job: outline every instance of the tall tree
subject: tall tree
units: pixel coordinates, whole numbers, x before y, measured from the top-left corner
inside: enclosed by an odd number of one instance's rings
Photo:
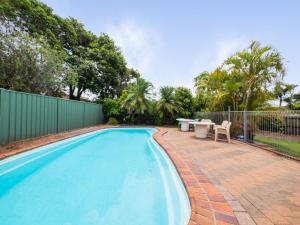
[[[62,52],[65,56],[63,64],[65,70],[62,83],[65,85],[71,99],[79,100],[82,94],[87,91],[97,94],[100,98],[113,97],[119,97],[129,81],[138,74],[135,70],[127,68],[126,61],[120,50],[108,35],[103,34],[98,37],[89,31],[85,29],[84,25],[75,19],[70,17],[65,19],[54,14],[52,9],[43,3],[37,0],[3,0],[0,5],[0,16],[1,24],[13,24],[12,29],[16,31],[22,31],[27,33],[34,38],[43,38],[44,42],[49,45],[54,49]]]
[[[159,112],[161,117],[165,123],[171,123],[173,122],[176,111],[175,100],[175,96],[174,91],[176,90],[172,87],[168,86],[165,86],[160,88],[160,98],[157,103],[157,109]]]
[[[2,0],[0,7],[0,12],[1,22],[12,23],[15,25],[15,29],[19,31],[23,31],[27,32],[31,35],[36,38],[43,36],[46,42],[51,46],[55,48],[64,48],[69,49],[69,47],[75,44],[76,38],[76,33],[74,29],[68,21],[54,14],[52,9],[45,4],[39,1],[35,0]]]
[[[177,116],[180,117],[188,118],[191,117],[194,111],[194,102],[192,93],[190,89],[183,87],[177,87],[175,90],[175,105],[177,109]]]
[[[246,110],[248,110],[251,99],[253,93],[256,88],[262,88],[267,89],[267,86],[279,77],[282,77],[285,73],[285,69],[283,64],[283,60],[279,52],[275,50],[269,46],[262,46],[258,41],[254,41],[250,44],[249,48],[235,54],[231,57],[225,61],[225,65],[228,67],[230,72],[234,71],[237,73],[242,75],[246,84],[246,94],[243,100],[244,108]]]
[[[20,91],[56,96],[60,96],[62,93],[61,77],[64,70],[63,65],[63,55],[46,45],[41,44],[41,41],[31,38],[24,32],[5,33],[3,26],[0,32],[0,87]]]
[[[153,87],[151,83],[147,81],[142,78],[137,78],[135,83],[131,84],[128,89],[126,98],[124,99],[122,103],[122,107],[126,108],[129,114],[133,116],[140,114],[144,114],[147,109],[148,109],[149,105],[149,101],[151,97],[151,91]]]
[[[279,99],[279,107],[282,107],[282,103],[285,98],[288,102],[290,102],[291,98],[292,97],[287,95],[292,95],[293,90],[297,87],[297,85],[285,83],[284,82],[280,80],[275,83],[274,91],[273,92],[275,97]]]
[[[115,97],[119,97],[124,89],[127,85],[130,80],[135,77],[139,77],[138,72],[132,69],[127,69],[126,61],[119,48],[115,44],[113,40],[106,34],[102,34],[93,44],[92,56],[93,60],[97,63],[98,73],[97,82],[93,91],[98,94],[99,98],[105,98],[109,97],[113,98]]]

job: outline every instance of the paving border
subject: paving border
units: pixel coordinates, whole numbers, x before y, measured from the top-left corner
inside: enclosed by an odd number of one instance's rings
[[[219,189],[208,177],[203,170],[194,164],[188,155],[184,152],[179,150],[173,145],[164,140],[164,135],[168,132],[161,129],[157,129],[159,130],[152,136],[157,142],[166,152],[169,156],[177,169],[180,176],[183,181],[189,197],[192,211],[190,220],[188,225],[205,225],[212,224],[225,225],[231,224],[235,225],[240,224],[232,208],[222,194]]]
[[[102,125],[98,125],[96,126],[95,126],[68,131],[54,134],[50,134],[45,136],[41,136],[34,138],[17,141],[2,147],[0,145],[0,160],[4,159],[11,156],[24,152],[29,151],[35,148],[50,144],[59,141],[91,132],[102,129],[109,128],[117,127],[119,126]]]

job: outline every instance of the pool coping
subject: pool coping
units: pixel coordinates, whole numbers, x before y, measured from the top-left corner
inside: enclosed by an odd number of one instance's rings
[[[3,150],[7,150],[3,152],[0,151],[0,161],[6,158],[25,152],[32,150],[36,148],[40,147],[60,141],[92,132],[108,128],[117,128],[121,126],[99,125],[95,125],[97,126],[94,126],[78,129],[57,133],[50,134],[43,136],[36,137],[28,139],[21,140],[13,142],[4,146],[0,146],[0,150],[5,149]]]
[[[233,210],[223,195],[210,178],[206,174],[206,172],[202,170],[194,164],[187,154],[180,150],[170,143],[164,140],[164,135],[168,132],[161,129],[157,128],[157,132],[153,133],[153,137],[158,144],[163,148],[173,162],[183,182],[189,198],[191,206],[191,216],[188,225],[217,224],[222,225],[231,224],[235,225],[239,224],[238,220],[233,211]]]

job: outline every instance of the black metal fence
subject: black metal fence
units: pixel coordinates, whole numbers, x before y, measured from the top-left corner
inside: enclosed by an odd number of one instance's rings
[[[295,156],[300,157],[300,110],[292,110],[290,111],[234,111],[212,112],[195,112],[195,118],[200,119],[210,119],[217,124],[221,124],[224,119],[232,122],[231,131],[231,136],[246,142],[258,142],[270,145],[283,152]]]

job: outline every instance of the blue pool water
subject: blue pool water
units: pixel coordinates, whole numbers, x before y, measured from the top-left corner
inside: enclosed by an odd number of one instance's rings
[[[152,138],[153,129],[119,128],[121,129],[108,129],[94,132],[52,144],[0,161],[0,225],[7,225],[187,225],[190,215],[190,204],[185,190],[175,168],[165,153]]]

